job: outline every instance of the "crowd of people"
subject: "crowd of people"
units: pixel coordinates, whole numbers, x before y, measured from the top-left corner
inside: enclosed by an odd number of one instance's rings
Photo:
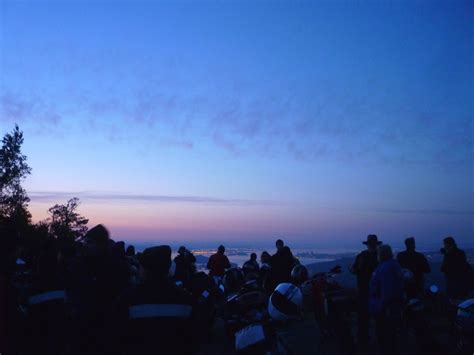
[[[15,231],[2,228],[0,242],[0,350],[1,355],[24,354],[144,354],[155,353],[158,346],[161,354],[192,354],[197,352],[201,344],[209,338],[215,314],[215,301],[227,270],[232,268],[222,244],[208,260],[208,273],[197,270],[195,255],[184,246],[180,247],[174,260],[174,274],[170,275],[172,260],[172,249],[166,245],[148,248],[137,254],[132,246],[125,248],[124,242],[114,242],[105,227],[98,225],[90,230],[80,242],[62,241],[49,237],[34,247],[22,246]],[[368,347],[370,319],[375,319],[377,341],[389,354],[395,347],[395,328],[405,297],[422,297],[424,290],[424,274],[430,272],[430,266],[423,254],[416,251],[414,238],[405,239],[406,251],[399,252],[395,260],[391,248],[379,241],[376,235],[369,235],[364,243],[368,248],[358,254],[350,270],[357,278],[357,342],[360,347]],[[241,269],[245,279],[258,280],[269,296],[280,283],[292,283],[292,271],[300,263],[280,238],[276,243],[276,253],[261,252],[259,264],[256,253],[252,253]],[[465,276],[473,273],[463,251],[458,248],[453,238],[444,239],[442,271],[446,274],[448,298],[465,298],[471,287]],[[410,282],[406,282],[407,272],[411,274]]]
[[[406,250],[398,253],[395,260],[391,247],[381,243],[376,235],[369,235],[364,243],[368,248],[358,254],[350,271],[357,276],[358,317],[357,336],[359,346],[363,348],[367,347],[369,343],[369,323],[371,318],[375,318],[377,343],[384,349],[384,354],[393,354],[396,350],[396,329],[402,314],[404,300],[415,299],[422,299],[425,293],[424,274],[431,272],[430,266],[426,258],[423,254],[416,251],[415,239],[411,237],[405,240]],[[461,300],[468,297],[469,291],[473,289],[473,272],[472,267],[467,261],[465,252],[458,248],[453,237],[448,237],[443,240],[444,247],[440,251],[444,256],[441,269],[446,279],[446,296],[452,300]]]

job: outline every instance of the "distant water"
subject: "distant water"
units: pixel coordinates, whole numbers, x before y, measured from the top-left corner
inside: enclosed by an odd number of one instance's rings
[[[359,249],[343,248],[324,249],[320,248],[292,248],[293,253],[303,265],[307,265],[311,274],[322,271],[326,271],[336,265],[340,265],[343,272],[337,277],[337,281],[342,285],[349,287],[355,287],[355,277],[349,271],[349,266],[352,264],[357,253],[365,249],[362,245]],[[426,275],[426,285],[435,284],[444,288],[444,277],[440,270],[440,265],[443,257],[439,249],[426,247],[419,250],[425,254],[431,266],[432,272]],[[226,249],[226,254],[233,265],[240,266],[249,259],[252,252],[255,252],[260,260],[260,255],[264,250],[270,253],[271,255],[275,253],[275,248],[232,248],[230,247]],[[204,249],[190,248],[197,259],[197,266],[199,270],[205,270],[207,261],[210,256],[216,252],[216,249]],[[464,248],[469,262],[474,266],[474,248]],[[141,251],[147,247],[151,246],[151,244],[135,244],[137,251]],[[173,259],[176,255],[177,248],[173,248]],[[394,248],[395,253],[403,248]],[[174,273],[174,264],[171,270]]]
[[[356,255],[356,251],[350,251],[338,249],[322,250],[318,248],[292,248],[293,253],[303,265],[307,265],[315,263],[332,261],[344,257]],[[266,249],[262,248],[226,248],[226,253],[231,263],[241,267],[244,262],[250,259],[250,253],[256,253],[258,261],[260,261],[260,256],[263,251],[268,251],[272,256],[277,250],[270,248]],[[189,248],[197,258],[197,264],[204,264],[210,256],[216,252],[216,249],[197,249]],[[137,251],[141,251],[149,245],[136,245]],[[177,248],[173,248],[173,259],[177,254]]]

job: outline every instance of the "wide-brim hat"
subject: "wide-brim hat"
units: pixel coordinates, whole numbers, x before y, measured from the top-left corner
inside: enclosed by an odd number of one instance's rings
[[[362,242],[363,244],[368,245],[381,245],[382,243],[383,242],[379,241],[377,235],[372,234],[367,236],[367,240]]]

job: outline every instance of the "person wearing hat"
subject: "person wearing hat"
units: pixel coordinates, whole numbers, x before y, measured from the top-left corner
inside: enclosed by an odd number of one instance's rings
[[[189,288],[191,280],[193,275],[196,271],[196,267],[195,265],[196,259],[193,253],[188,250],[182,245],[178,250],[178,255],[174,259],[175,264],[176,266],[174,276],[174,280],[177,282],[181,282],[185,288]]]
[[[465,253],[463,250],[459,249],[453,237],[449,236],[443,240],[445,246],[440,250],[444,257],[441,267],[441,271],[445,274],[446,282],[446,292],[449,299],[462,299],[468,295],[470,289],[472,289],[473,279],[473,271],[471,266],[467,261]]]
[[[120,302],[120,312],[125,320],[125,324],[120,335],[122,342],[122,347],[126,354],[191,354],[196,352],[196,333],[194,316],[195,308],[192,296],[183,289],[176,286],[169,276],[169,271],[171,264],[171,247],[163,245],[145,249],[139,258],[142,282],[124,294]]]
[[[423,296],[424,288],[424,274],[431,272],[430,267],[426,258],[423,254],[415,251],[416,246],[414,237],[410,237],[405,240],[406,250],[398,253],[397,260],[402,268],[410,270],[413,274],[413,282],[406,285],[406,294],[408,298],[419,298]]]
[[[13,275],[15,262],[15,254],[17,247],[18,235],[16,231],[12,229],[4,227],[0,224],[0,354],[10,354],[14,353],[12,338],[14,331],[11,320],[12,312],[16,307],[14,300],[14,298],[10,296],[14,293],[11,279]]]
[[[368,333],[370,316],[369,315],[369,286],[372,275],[378,265],[377,252],[377,247],[382,244],[376,235],[372,234],[367,236],[367,240],[363,242],[367,247],[367,249],[358,254],[353,265],[351,266],[350,271],[357,276],[357,287],[358,309],[358,325],[357,338],[358,346],[362,347],[366,347],[368,344],[369,337]]]

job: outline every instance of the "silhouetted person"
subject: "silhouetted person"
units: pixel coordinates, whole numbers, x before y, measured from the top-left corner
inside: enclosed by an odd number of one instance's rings
[[[206,273],[201,271],[194,274],[194,275],[191,281],[190,291],[196,302],[196,308],[197,334],[198,338],[205,341],[208,340],[211,334],[212,326],[214,322],[216,313],[216,297],[214,281]]]
[[[0,353],[3,354],[9,355],[13,353],[13,345],[11,341],[14,334],[14,330],[12,327],[12,311],[16,306],[13,301],[11,283],[11,278],[15,261],[14,253],[16,248],[16,234],[14,230],[0,227]]]
[[[116,242],[115,245],[116,248],[120,253],[125,255],[126,254],[125,243],[126,242],[120,241]]]
[[[257,254],[255,253],[251,253],[250,258],[250,259],[245,262],[242,267],[243,272],[246,277],[250,275],[252,275],[256,277],[254,278],[258,277],[259,270],[260,268],[257,259]]]
[[[135,256],[135,247],[133,245],[129,245],[126,250],[126,256],[130,257]]]
[[[268,294],[271,294],[273,291],[273,283],[271,280],[271,256],[267,251],[263,251],[261,254],[260,259],[260,263],[261,263],[260,267],[259,278],[260,283]]]
[[[33,268],[33,282],[27,293],[27,297],[24,303],[27,313],[23,335],[28,353],[60,355],[66,353],[66,337],[70,332],[67,321],[66,296],[63,281],[59,276],[58,257],[54,240],[50,240],[42,246],[38,259]]]
[[[183,289],[176,286],[169,276],[169,271],[171,264],[171,248],[167,246],[159,246],[145,249],[140,256],[140,271],[143,282],[123,294],[120,303],[120,312],[125,321],[125,325],[121,332],[120,337],[122,344],[120,351],[125,351],[126,354],[193,354],[196,349],[194,318],[194,301],[191,295]]]
[[[406,288],[407,297],[410,298],[422,297],[424,292],[424,274],[431,271],[430,267],[426,258],[423,254],[415,251],[416,246],[414,237],[410,237],[405,240],[406,251],[399,252],[397,256],[397,260],[402,268],[405,268],[409,270],[413,273],[414,278],[413,282],[407,285]]]
[[[370,282],[370,292],[369,305],[370,313],[375,316],[376,324],[376,332],[379,354],[384,355],[396,354],[396,329],[400,322],[403,298],[403,281],[402,270],[398,262],[394,260],[391,248],[387,245],[380,245],[377,250],[379,264],[374,272]]]
[[[182,282],[185,288],[189,288],[192,277],[196,271],[195,263],[196,259],[192,252],[188,250],[182,245],[178,250],[178,255],[174,258],[175,266],[176,266],[174,276],[175,281],[179,281]]]
[[[269,269],[270,267],[271,269],[271,256],[267,251],[263,251],[261,254],[260,259],[261,266]]]
[[[213,278],[215,283],[218,284],[224,275],[225,274],[225,270],[231,267],[229,260],[225,254],[225,247],[222,245],[220,245],[217,252],[210,257],[207,264],[207,268],[209,269],[209,276]]]
[[[77,323],[78,329],[75,333],[78,337],[78,344],[74,348],[77,353],[102,354],[109,351],[103,344],[110,345],[109,339],[114,335],[110,332],[110,315],[113,302],[127,286],[130,278],[130,269],[121,247],[116,247],[114,242],[110,238],[107,229],[101,224],[89,230],[84,239],[85,243],[75,261],[71,266],[71,272],[72,278],[68,292],[68,296],[73,308],[73,313]]]
[[[291,272],[295,263],[295,259],[289,247],[284,245],[284,243],[280,238],[276,243],[277,252],[271,257],[271,273],[275,288],[279,283],[291,282]]]
[[[358,317],[358,344],[362,347],[368,346],[369,312],[368,306],[369,300],[369,286],[372,275],[378,264],[377,253],[377,248],[382,242],[378,241],[377,235],[368,235],[367,240],[363,242],[367,247],[367,249],[358,254],[351,268],[351,272],[357,276]]]
[[[453,237],[448,237],[444,239],[444,248],[440,249],[444,256],[444,257],[441,267],[441,271],[445,274],[446,282],[446,290],[448,298],[453,299],[461,299],[466,297],[472,284],[472,269],[467,260],[464,251],[458,248],[456,243]]]

